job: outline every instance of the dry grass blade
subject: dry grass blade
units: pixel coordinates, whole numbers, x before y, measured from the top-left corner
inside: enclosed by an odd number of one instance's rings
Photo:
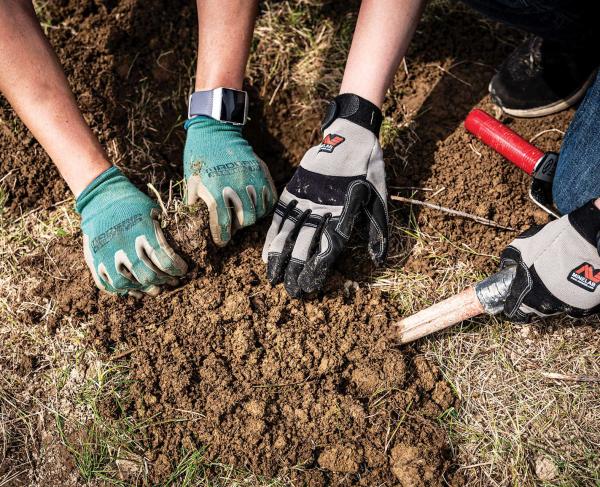
[[[561,381],[586,382],[600,382],[600,376],[597,377],[581,375],[574,375],[566,374],[551,372],[541,372],[541,375],[549,379]]]

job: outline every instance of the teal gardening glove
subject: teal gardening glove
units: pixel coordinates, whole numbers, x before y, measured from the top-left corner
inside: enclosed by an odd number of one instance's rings
[[[228,243],[233,232],[239,228],[253,225],[257,220],[270,212],[274,205],[276,196],[274,185],[266,165],[254,152],[242,135],[241,127],[226,123],[204,116],[198,116],[186,121],[187,138],[184,153],[184,174],[187,185],[186,202],[191,205],[201,198],[208,206],[211,233],[216,245],[223,246]]]
[[[183,259],[175,253],[165,240],[158,219],[160,212],[159,208],[150,198],[135,187],[115,166],[100,174],[79,196],[76,202],[76,210],[81,216],[85,259],[96,283],[99,288],[110,293],[139,297],[144,293],[154,296],[158,294],[162,285],[167,284],[173,285],[187,272],[187,265]]]

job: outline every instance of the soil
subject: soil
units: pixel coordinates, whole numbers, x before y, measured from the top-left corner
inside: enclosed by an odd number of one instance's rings
[[[183,285],[152,300],[118,299],[96,292],[84,262],[79,241],[63,239],[47,250],[62,267],[63,277],[40,286],[36,293],[53,297],[59,313],[48,322],[52,331],[72,316],[92,321],[91,344],[109,356],[117,349],[128,350],[133,381],[130,414],[150,422],[144,446],[153,481],[163,480],[186,451],[205,446],[208,457],[269,477],[287,475],[298,485],[437,485],[461,482],[454,473],[446,433],[437,418],[448,408],[459,405],[437,367],[425,360],[416,346],[397,347],[383,339],[391,323],[401,316],[386,295],[368,285],[375,271],[360,247],[347,251],[321,294],[299,301],[288,298],[282,286],[269,286],[260,253],[268,221],[240,233],[225,250],[211,245],[204,211],[197,214],[170,225],[167,231],[193,268]],[[90,124],[116,160],[141,188],[149,180],[165,192],[169,181],[181,179],[180,161],[184,135],[180,125],[194,52],[195,11],[189,0],[60,1],[46,5],[57,28],[48,31]],[[414,197],[476,214],[519,229],[548,220],[527,198],[527,177],[468,135],[460,125],[471,108],[478,105],[492,112],[485,88],[494,68],[521,38],[520,34],[489,24],[470,11],[446,12],[438,6],[421,25],[408,57],[407,73],[400,75],[385,108],[386,115],[402,121],[404,113],[412,113],[415,121],[398,136],[401,143],[417,136],[403,167],[393,146],[385,149],[390,192],[411,196],[404,187],[431,188],[414,193]],[[40,207],[47,208],[69,196],[66,188],[39,146],[4,102],[0,119],[1,175],[7,174],[10,215]],[[413,207],[419,227],[426,234],[440,238],[435,248],[449,259],[490,271],[494,265],[490,258],[516,235],[432,210]],[[280,188],[304,150],[315,141],[315,131],[301,130],[284,107],[264,106],[254,97],[249,138],[270,167]],[[397,227],[407,223],[411,208],[392,203],[392,264],[435,277],[436,269],[414,251],[411,255]],[[539,121],[502,119],[528,138],[549,127],[564,130],[572,114],[565,113]],[[543,149],[558,149],[561,136],[551,131],[538,140]],[[137,127],[136,113],[148,98],[151,123]],[[41,266],[42,253],[22,261],[29,267]],[[125,161],[119,154],[133,154],[143,145],[151,150]],[[182,93],[176,101],[168,97],[177,87]],[[318,120],[304,120],[303,127],[317,126]],[[449,59],[460,60],[453,67],[443,64]],[[282,93],[282,101],[294,93]]]
[[[49,327],[59,327],[63,316],[93,319],[91,344],[110,355],[116,347],[131,351],[132,382],[130,413],[153,424],[148,428],[144,455],[151,463],[154,482],[166,478],[184,451],[206,446],[208,458],[241,467],[268,478],[287,474],[297,485],[354,484],[362,485],[395,484],[400,480],[405,485],[438,485],[444,476],[450,476],[451,458],[445,433],[436,419],[456,401],[439,370],[412,348],[399,349],[385,339],[390,322],[399,319],[398,311],[381,293],[355,281],[361,273],[335,271],[322,295],[302,301],[290,299],[281,286],[273,287],[267,282],[260,260],[260,243],[265,225],[247,233],[232,246],[219,250],[209,243],[205,211],[170,226],[170,234],[184,255],[195,265],[185,284],[152,300],[117,299],[96,292],[79,253],[79,242],[57,244],[48,251],[61,262],[67,280],[42,286],[34,292],[55,297],[58,312]],[[23,265],[34,266],[37,255],[23,261]],[[117,408],[106,408],[104,414],[116,414]]]

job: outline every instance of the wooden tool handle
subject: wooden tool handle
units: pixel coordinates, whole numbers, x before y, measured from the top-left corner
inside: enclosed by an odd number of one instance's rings
[[[408,343],[435,332],[446,328],[460,322],[481,314],[485,312],[483,307],[476,294],[474,287],[469,287],[460,293],[449,298],[421,311],[394,324],[392,328],[398,341],[403,344]]]

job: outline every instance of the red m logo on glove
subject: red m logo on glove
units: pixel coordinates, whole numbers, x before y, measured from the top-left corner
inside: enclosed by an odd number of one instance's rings
[[[322,141],[319,151],[320,152],[332,153],[336,146],[340,145],[341,143],[345,141],[345,137],[335,134],[328,134]]]
[[[600,283],[600,270],[596,271],[591,264],[585,263],[578,269],[574,273],[582,275],[587,279],[596,283],[596,284]]]
[[[594,292],[600,283],[600,270],[597,270],[590,264],[586,262],[574,269],[573,269],[568,277],[568,280],[579,287],[587,291]]]

